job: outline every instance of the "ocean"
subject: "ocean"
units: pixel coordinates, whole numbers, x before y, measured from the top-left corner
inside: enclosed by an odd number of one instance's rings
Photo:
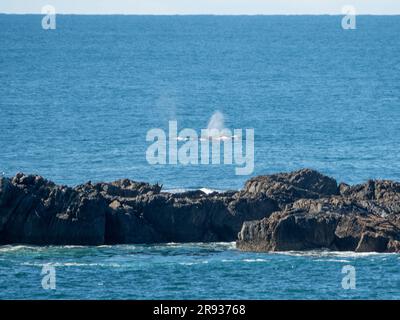
[[[358,16],[356,30],[342,30],[340,16],[98,16],[58,15],[56,30],[42,30],[42,15],[0,15],[0,174],[11,176],[18,172],[39,174],[60,184],[75,185],[89,181],[111,181],[122,178],[163,184],[165,190],[182,190],[202,188],[221,190],[240,189],[248,178],[256,175],[290,171],[305,167],[316,169],[341,181],[353,184],[380,178],[400,181],[400,16]],[[195,244],[133,245],[102,247],[34,247],[21,245],[0,247],[0,299],[25,298],[184,299],[198,298],[257,299],[396,299],[400,299],[399,255],[322,252],[290,253],[245,253],[237,251],[232,243]],[[155,128],[168,129],[168,121],[176,119],[179,129],[190,128],[199,131],[206,126],[217,111],[221,112],[226,128],[254,129],[255,171],[249,176],[235,175],[235,165],[148,165],[146,133]],[[41,285],[41,267],[48,263],[54,264],[57,275],[57,290],[44,290]],[[355,266],[357,273],[357,289],[342,289],[342,268],[345,264]]]
[[[0,247],[0,299],[195,299],[400,299],[400,275],[399,271],[400,257],[396,254],[361,253],[317,251],[276,253],[248,253],[236,251],[234,243],[201,243],[179,244],[173,243],[161,245],[126,245],[91,247],[58,247],[4,246]],[[48,264],[55,268],[55,289],[44,290],[42,286],[42,268]],[[355,289],[343,289],[342,282],[347,273],[341,273],[345,266],[355,267]]]

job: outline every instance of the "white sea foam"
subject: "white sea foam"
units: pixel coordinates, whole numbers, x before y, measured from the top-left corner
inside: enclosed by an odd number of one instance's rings
[[[23,262],[25,263],[21,263],[21,265],[29,266],[42,267],[49,264],[55,267],[87,267],[85,266],[94,267],[111,267],[115,268],[122,267],[122,265],[115,263],[90,263],[70,262],[65,262],[45,263],[41,263]]]
[[[191,191],[195,191],[199,190],[207,194],[214,193],[212,192],[216,192],[220,193],[225,191],[223,190],[215,189],[203,187],[203,188],[196,189],[182,188],[176,188],[166,189],[162,191],[176,194],[183,193]]]
[[[251,263],[258,262],[266,262],[269,260],[258,258],[256,259],[243,259],[242,261]]]
[[[238,260],[230,259],[223,259],[220,261],[225,262],[235,262]]]
[[[164,247],[164,246],[180,248],[188,247],[211,248],[215,248],[228,249],[226,250],[232,249],[236,249],[236,242],[234,241],[232,242],[212,242],[208,243],[204,242],[199,242],[179,243],[171,242],[169,243],[157,245],[157,247]]]
[[[267,262],[270,260],[259,258],[255,258],[257,259],[243,259],[239,260],[233,259],[222,259],[221,262],[228,263],[235,262],[239,262],[254,263]]]
[[[214,189],[204,188],[200,188],[200,192],[201,191],[207,194],[210,194],[214,192],[221,192],[219,191]]]
[[[21,251],[25,250],[32,251],[45,251],[53,249],[75,249],[90,248],[89,246],[73,245],[65,245],[61,246],[49,245],[45,246],[33,245],[3,245],[5,246],[0,246],[0,252],[5,252],[3,253],[10,252]],[[97,246],[100,247],[108,247],[106,246]],[[112,246],[107,246],[110,247]]]
[[[178,263],[181,265],[189,266],[197,264],[198,263],[187,262]]]
[[[333,262],[346,263],[350,263],[350,261],[349,260],[339,259],[317,259],[313,261],[324,262]]]
[[[236,249],[236,242],[234,241],[232,242],[215,242],[209,244],[214,247],[228,250],[232,250]]]
[[[204,261],[188,262],[184,262],[178,263],[181,265],[189,266],[202,264],[206,264],[210,263],[206,260]]]
[[[313,257],[332,257],[355,258],[372,256],[392,254],[392,253],[365,252],[342,251],[317,250],[311,250],[309,251],[286,251],[270,252],[273,254],[277,254],[294,256]]]
[[[24,245],[3,245],[5,246],[0,246],[0,252],[4,252],[4,253],[8,252],[12,252],[24,250],[31,250],[40,251],[45,249],[49,247],[34,246]]]
[[[88,246],[76,245],[65,245],[61,247],[64,248],[69,249],[84,248]]]

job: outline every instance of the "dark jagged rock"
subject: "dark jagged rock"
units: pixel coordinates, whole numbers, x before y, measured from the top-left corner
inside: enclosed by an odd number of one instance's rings
[[[175,194],[161,191],[161,186],[137,182],[125,179],[109,183],[88,183],[74,187],[59,186],[38,176],[19,173],[12,179],[2,178],[0,184],[0,243],[61,244],[85,244],[89,245],[127,243],[187,242],[198,241],[234,241],[244,221],[251,219],[260,219],[279,209],[276,202],[262,194],[239,197],[237,192],[213,193],[207,194],[199,190]]]
[[[249,180],[243,190],[207,194],[199,190],[177,193],[161,192],[162,186],[122,179],[111,183],[88,183],[73,187],[57,185],[39,176],[19,174],[12,178],[0,178],[0,244],[23,243],[46,245],[51,244],[60,245],[71,244],[92,245],[126,243],[188,242],[234,241],[240,231],[237,243],[238,249],[259,251],[304,250],[324,248],[338,250],[392,252],[400,252],[400,184],[392,181],[376,180],[353,186],[343,184],[337,185],[335,180],[310,169],[304,169],[295,172],[256,177]]]
[[[269,214],[277,209],[275,202],[264,196],[242,199],[237,199],[230,193],[215,193],[208,195],[202,192],[189,192],[181,194],[162,193],[156,194],[144,194],[132,199],[119,199],[120,205],[125,206],[125,212],[132,213],[147,225],[152,227],[148,231],[153,235],[156,230],[157,242],[161,242],[233,241],[245,220],[250,219],[259,219]],[[120,230],[112,234],[121,234]],[[122,218],[117,213],[116,218]],[[137,224],[132,219],[130,223]]]
[[[303,169],[301,170],[289,173],[282,173],[265,176],[258,176],[251,179],[245,184],[244,190],[248,193],[262,193],[274,199],[283,207],[286,203],[291,203],[299,199],[306,198],[310,198],[314,199],[338,194],[339,190],[336,181],[329,177],[325,176],[314,170],[308,169]]]
[[[106,202],[94,189],[79,191],[63,186],[59,186],[38,176],[26,175],[19,173],[13,179],[1,178],[0,183],[0,243],[56,244],[81,244],[96,245],[104,243],[104,234],[106,207]]]
[[[341,196],[334,196],[318,199],[301,199],[286,206],[283,210],[276,212],[260,221],[245,222],[238,236],[237,247],[242,250],[259,251],[282,251],[291,250],[328,249],[344,251],[371,252],[399,252],[400,228],[400,212],[398,208],[398,185],[390,182],[370,181],[363,185],[347,188],[343,193],[343,185]],[[379,188],[371,188],[371,184]]]

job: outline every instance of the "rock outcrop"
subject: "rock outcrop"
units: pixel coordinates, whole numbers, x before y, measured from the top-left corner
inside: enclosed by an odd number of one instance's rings
[[[0,244],[18,243],[63,245],[68,244],[92,245],[126,243],[191,242],[226,241],[234,241],[244,221],[249,220],[260,219],[279,209],[277,202],[262,194],[252,194],[244,197],[238,192],[228,192],[207,194],[199,190],[182,193],[161,192],[161,186],[135,182],[126,179],[108,183],[88,183],[75,187],[59,186],[41,177],[19,173],[14,178],[0,178]]]
[[[237,247],[242,250],[257,251],[280,251],[295,250],[328,249],[344,251],[369,252],[399,252],[400,242],[400,184],[392,181],[381,181],[377,180],[354,186],[339,184],[338,193],[332,192],[321,198],[297,199],[280,210],[261,220],[245,222],[238,236]]]
[[[247,181],[243,190],[207,194],[199,190],[180,193],[163,192],[161,186],[124,179],[109,183],[88,183],[74,187],[58,185],[39,176],[19,173],[13,178],[0,178],[0,244],[24,243],[42,245],[89,245],[137,243],[188,242],[232,241],[237,240],[238,249],[260,251],[305,250],[322,248],[357,251],[400,252],[400,184],[392,181],[369,181],[364,184],[352,186],[343,183],[338,185],[335,180],[310,169],[303,169],[295,172],[255,177]]]
[[[303,169],[301,170],[289,173],[282,173],[264,176],[258,176],[251,179],[246,182],[244,190],[248,193],[264,194],[271,198],[276,200],[282,206],[302,198],[313,199],[339,194],[337,182],[332,178],[325,176],[314,170],[308,169]]]

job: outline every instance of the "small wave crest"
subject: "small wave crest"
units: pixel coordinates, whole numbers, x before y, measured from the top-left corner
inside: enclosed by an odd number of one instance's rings
[[[251,263],[263,262],[267,262],[269,260],[258,258],[256,259],[244,259],[241,261]]]
[[[0,252],[4,253],[11,252],[22,251],[26,250],[37,251],[41,251],[46,249],[46,247],[38,246],[20,245],[3,245],[5,246],[0,246]]]
[[[210,188],[203,187],[201,188],[196,189],[192,188],[179,188],[165,189],[164,192],[166,192],[174,194],[178,194],[188,192],[198,191],[199,190],[205,193],[206,194],[210,194],[214,192],[216,192],[220,193],[225,191],[223,190],[214,189]]]
[[[273,254],[277,254],[293,256],[305,257],[328,258],[330,257],[335,258],[356,258],[372,256],[384,255],[391,254],[391,253],[366,252],[341,251],[318,250],[317,250],[312,250],[308,251],[284,251],[272,252]]]
[[[198,265],[203,264],[207,264],[209,263],[208,260],[203,260],[205,261],[198,261],[188,262],[184,262],[178,263],[181,265],[187,266]]]
[[[48,265],[50,265],[56,267],[111,267],[115,268],[122,267],[122,265],[115,263],[90,263],[70,262],[65,262],[45,263],[41,263],[23,262],[25,263],[21,263],[21,265],[28,266],[42,267]]]

